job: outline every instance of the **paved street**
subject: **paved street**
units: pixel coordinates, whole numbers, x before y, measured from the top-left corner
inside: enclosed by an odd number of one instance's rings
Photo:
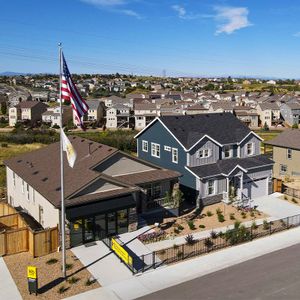
[[[198,279],[195,279],[146,296],[138,299],[148,300],[163,299],[173,299],[199,299],[203,300],[207,299],[219,300],[217,299],[244,300],[252,299],[261,300],[280,300],[293,300],[300,299],[300,244],[259,257],[214,273],[209,274]]]

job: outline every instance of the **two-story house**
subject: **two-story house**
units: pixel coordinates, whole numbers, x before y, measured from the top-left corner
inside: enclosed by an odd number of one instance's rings
[[[48,107],[46,113],[45,111],[42,115],[42,120],[43,122],[48,124],[51,126],[60,126],[60,106],[55,106],[57,107]],[[71,106],[62,106],[62,115],[63,119],[62,121],[63,125],[66,125],[68,121],[72,119],[72,110]]]
[[[272,140],[265,142],[265,144],[273,146],[273,158],[274,162],[273,171],[273,177],[277,179],[284,179],[285,177],[294,178],[299,178],[300,174],[300,129],[287,129]]]
[[[247,200],[262,196],[268,195],[271,187],[271,179],[273,162],[260,153],[260,146],[261,138],[254,133],[231,113],[211,113],[207,114],[176,116],[163,116],[152,121],[146,128],[136,135],[137,143],[138,157],[166,168],[172,169],[181,173],[180,184],[182,190],[185,194],[185,199],[189,201],[199,200],[196,202],[206,205],[228,199]]]
[[[115,129],[118,128],[131,128],[132,125],[133,127],[134,120],[131,113],[131,108],[122,104],[117,104],[112,106],[106,110],[106,127]]]
[[[134,106],[135,130],[140,130],[146,127],[150,122],[154,120],[154,119],[158,114],[158,112],[155,104],[153,103],[136,103]]]
[[[42,120],[42,114],[46,111],[48,106],[45,104],[41,102],[35,101],[23,101],[16,105],[15,107],[9,108],[9,126],[14,126],[18,122],[23,122],[28,121],[32,124]]]
[[[262,127],[265,123],[269,127],[273,126],[277,124],[279,124],[278,123],[280,119],[280,107],[274,102],[265,102],[263,103],[259,103],[256,108],[260,119],[260,123]]]
[[[284,120],[288,125],[292,126],[295,124],[299,125],[300,108],[300,104],[297,102],[293,102],[291,103],[283,103],[280,108],[280,111],[282,116]]]

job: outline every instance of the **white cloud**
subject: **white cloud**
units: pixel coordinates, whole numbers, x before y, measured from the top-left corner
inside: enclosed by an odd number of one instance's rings
[[[178,17],[181,18],[185,18],[186,16],[186,10],[183,6],[177,5],[173,5],[171,8],[178,13]]]
[[[223,7],[217,6],[219,7],[215,7],[216,15],[215,14],[215,19],[216,21],[221,23],[218,27],[216,33],[216,35],[223,33],[230,34],[237,30],[248,27],[252,25],[249,21],[248,18],[249,10],[245,7]]]
[[[128,16],[134,17],[138,19],[142,19],[141,15],[139,14],[135,11],[131,9],[127,9],[126,6],[130,1],[126,0],[79,0],[82,2],[96,6],[98,8],[107,10],[115,13],[119,13],[124,14]]]

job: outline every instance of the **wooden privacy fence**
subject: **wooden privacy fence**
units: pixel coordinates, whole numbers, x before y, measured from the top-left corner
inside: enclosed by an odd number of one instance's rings
[[[0,233],[0,256],[14,254],[22,252],[29,252],[33,257],[37,257],[49,254],[50,253],[56,252],[59,246],[59,235],[58,228],[56,227],[43,230],[37,232],[33,231],[28,227],[23,228],[10,230],[5,230]]]
[[[39,257],[54,252],[56,252],[59,246],[59,232],[58,227],[35,231],[31,229],[19,213],[11,206],[5,203],[0,203],[0,256],[14,254],[22,252],[29,252],[34,257]]]
[[[300,199],[300,191],[299,189],[295,189],[287,186],[285,185],[283,185],[283,193],[292,197],[294,197]]]

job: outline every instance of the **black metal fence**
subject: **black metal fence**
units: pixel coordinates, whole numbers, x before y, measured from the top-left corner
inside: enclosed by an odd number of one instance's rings
[[[141,273],[150,269],[154,269],[165,264],[171,264],[215,251],[221,249],[243,243],[278,232],[299,226],[300,226],[300,215],[293,216],[268,222],[264,220],[263,224],[257,225],[254,223],[249,227],[247,228],[240,224],[236,223],[235,227],[224,232],[213,232],[210,237],[197,240],[191,240],[185,244],[177,245],[162,250],[154,251],[144,255],[138,256],[127,247],[129,252],[132,257],[132,265],[124,264],[130,269],[133,274]],[[106,240],[105,242],[107,246],[111,248],[110,242]]]

